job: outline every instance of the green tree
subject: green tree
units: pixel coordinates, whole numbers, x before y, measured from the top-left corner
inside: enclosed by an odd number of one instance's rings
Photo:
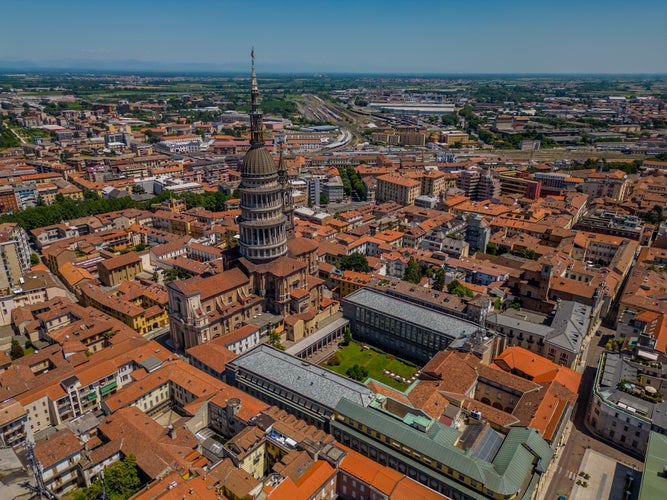
[[[335,352],[333,355],[329,357],[326,363],[329,366],[339,366],[340,364],[340,360]]]
[[[445,284],[445,270],[439,267],[434,270],[433,276],[434,279],[433,284],[433,289],[440,291],[444,290]]]
[[[164,282],[171,282],[177,279],[186,279],[191,277],[192,275],[177,268],[170,268],[164,272]]]
[[[135,194],[145,194],[146,192],[143,186],[139,184],[135,184],[132,188],[132,193]]]
[[[346,370],[346,375],[351,378],[355,380],[361,381],[365,380],[368,376],[368,371],[365,367],[358,365],[360,364],[356,364]]]
[[[344,333],[343,340],[341,343],[342,346],[348,346],[352,341],[352,335],[349,327],[346,327]]]
[[[367,260],[366,256],[360,253],[356,252],[350,255],[345,255],[341,257],[337,265],[338,268],[342,270],[350,270],[358,272],[370,272],[370,267]]]
[[[281,340],[282,340],[280,334],[274,330],[271,330],[269,334],[269,339],[270,345],[280,350],[285,350],[285,347],[282,345]]]
[[[525,258],[532,260],[537,260],[537,253],[532,249],[525,248],[521,250],[520,255]]]
[[[133,455],[129,455],[122,460],[111,465],[104,470],[104,475],[107,497],[111,500],[124,500],[129,498],[140,489],[140,479],[135,457]],[[94,500],[101,497],[103,490],[100,478],[96,478],[88,488],[77,488],[71,492],[69,496],[75,500]]]
[[[15,360],[20,358],[24,356],[24,351],[20,344],[17,340],[12,340],[11,342],[10,355],[11,359]]]
[[[443,115],[442,114],[441,120],[443,125],[446,126],[456,126],[458,121],[458,114],[455,110],[455,112]]]
[[[497,255],[497,244],[493,242],[491,242],[487,245],[486,249],[486,253],[493,256]]]
[[[2,122],[0,122],[0,150],[8,148],[19,147],[21,144],[20,140],[17,137],[8,126],[7,126]]]
[[[422,276],[421,267],[414,257],[410,257],[409,261],[407,265],[403,276],[403,280],[413,283],[418,284],[421,280]]]
[[[38,255],[35,253],[31,253],[30,258],[30,262],[32,266],[34,266],[40,263],[40,259]]]
[[[447,285],[447,289],[450,294],[456,295],[460,297],[473,297],[474,294],[472,290],[466,287],[457,280],[453,280]]]
[[[644,218],[645,222],[651,224],[655,225],[659,225],[664,219],[662,206],[658,205],[654,205],[654,207],[648,213]]]
[[[136,463],[136,459],[134,455],[128,455],[122,460],[111,465],[104,470],[104,479],[108,494],[111,500],[124,500],[131,497],[135,492],[139,490],[141,483]]]
[[[320,205],[328,205],[329,201],[329,197],[325,194],[321,194],[320,197]]]

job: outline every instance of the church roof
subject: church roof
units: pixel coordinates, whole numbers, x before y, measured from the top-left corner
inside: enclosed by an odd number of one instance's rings
[[[242,162],[241,171],[242,177],[262,177],[266,176],[277,175],[277,167],[270,153],[261,145],[255,145],[246,154]]]
[[[311,252],[315,251],[319,248],[319,244],[312,240],[304,238],[294,238],[287,241],[288,250],[291,257],[295,257]]]

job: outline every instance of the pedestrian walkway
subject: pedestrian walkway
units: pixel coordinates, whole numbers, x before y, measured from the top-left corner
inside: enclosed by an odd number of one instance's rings
[[[637,497],[640,472],[628,467],[605,455],[591,449],[587,449],[580,467],[574,478],[575,482],[569,498],[574,500],[605,499],[625,498],[624,494],[628,483],[628,477],[633,477],[632,482],[636,485],[631,490],[630,500]]]

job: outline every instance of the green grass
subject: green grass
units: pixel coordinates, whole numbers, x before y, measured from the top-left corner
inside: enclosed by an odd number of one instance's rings
[[[336,352],[336,356],[341,364],[334,366],[328,365],[326,361],[323,366],[328,369],[336,372],[345,376],[347,370],[356,364],[365,367],[368,371],[369,377],[403,392],[409,385],[395,380],[385,375],[384,369],[408,379],[417,371],[417,367],[392,355],[383,352],[375,348],[365,349],[359,344],[354,342]]]

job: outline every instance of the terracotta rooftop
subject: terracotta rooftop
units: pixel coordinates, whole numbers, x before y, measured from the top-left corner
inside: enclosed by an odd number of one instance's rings
[[[44,469],[48,469],[55,465],[80,452],[82,447],[75,435],[68,429],[64,429],[54,433],[45,439],[37,442],[34,449],[35,456]]]
[[[197,276],[184,280],[179,280],[172,282],[169,286],[177,289],[185,295],[197,294],[201,294],[201,300],[205,300],[221,294],[227,291],[235,289],[248,284],[250,279],[238,268],[234,268],[216,275],[204,278]]]
[[[291,256],[296,257],[317,250],[318,246],[317,242],[309,239],[303,238],[293,238],[287,240],[288,251]]]
[[[525,377],[532,381],[539,383],[545,383],[557,381],[569,389],[572,393],[577,394],[581,378],[581,374],[573,370],[563,366],[558,365],[547,359],[518,346],[514,346],[505,349],[498,357],[494,359],[494,365],[507,372],[511,372]]]
[[[128,253],[112,257],[112,258],[103,260],[98,263],[98,266],[103,268],[109,271],[122,268],[131,265],[141,262],[141,258],[134,252],[128,252]]]

